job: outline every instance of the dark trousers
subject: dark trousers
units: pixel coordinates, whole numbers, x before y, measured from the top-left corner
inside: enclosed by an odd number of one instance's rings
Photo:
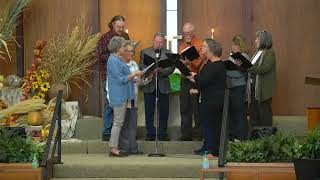
[[[194,85],[188,80],[182,78],[181,81],[181,87],[179,99],[180,100],[180,104],[181,124],[181,134],[183,138],[192,138],[192,134],[194,134],[194,137],[199,138],[203,137],[202,136],[202,127],[200,126],[199,115],[199,110],[198,106],[199,96],[197,95],[190,95],[190,89],[192,89]],[[192,125],[193,119],[195,123],[194,132],[192,132]]]
[[[203,149],[209,151],[209,153],[216,155],[220,154],[219,153],[220,138],[221,128],[223,109],[223,102],[219,103],[218,101],[217,104],[205,105],[207,104],[200,104],[199,110],[200,112],[200,119],[204,129],[204,142]],[[219,99],[221,98],[216,98]]]
[[[159,139],[162,139],[167,137],[167,125],[169,113],[169,94],[162,94],[159,92],[158,106],[159,114],[159,130],[158,135]],[[154,117],[155,105],[156,95],[155,91],[152,93],[144,93],[145,113],[146,122],[147,136],[149,138],[154,138],[155,136]]]
[[[251,127],[258,126],[272,126],[272,115],[273,117],[272,108],[272,98],[262,101],[259,101],[255,100],[255,86],[254,82],[251,86],[251,101],[249,105],[250,123]]]
[[[230,129],[230,138],[236,138],[242,140],[246,139],[248,135],[248,122],[246,116],[246,106],[245,101],[246,85],[242,85],[244,86],[237,86],[230,89],[229,113],[230,121],[229,125]]]

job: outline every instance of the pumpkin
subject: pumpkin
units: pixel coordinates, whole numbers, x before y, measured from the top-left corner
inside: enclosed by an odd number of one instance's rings
[[[27,116],[27,121],[29,125],[36,126],[42,125],[44,122],[44,121],[40,112],[34,111],[36,112],[30,112]]]

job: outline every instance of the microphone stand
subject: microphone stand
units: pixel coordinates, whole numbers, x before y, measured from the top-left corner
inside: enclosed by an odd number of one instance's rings
[[[158,102],[159,98],[158,87],[158,62],[160,59],[161,53],[160,49],[156,49],[156,57],[155,61],[156,65],[156,71],[157,71],[155,75],[155,90],[156,94],[155,105],[154,118],[156,122],[155,146],[155,153],[148,154],[148,157],[163,157],[166,155],[159,152],[159,150],[158,143],[159,145],[158,138],[159,121],[158,110]]]

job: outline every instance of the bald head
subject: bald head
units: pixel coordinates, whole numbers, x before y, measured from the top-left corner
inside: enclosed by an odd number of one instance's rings
[[[194,32],[195,28],[193,24],[189,22],[188,22],[184,24],[183,27],[183,37],[186,42],[190,42],[194,36]]]

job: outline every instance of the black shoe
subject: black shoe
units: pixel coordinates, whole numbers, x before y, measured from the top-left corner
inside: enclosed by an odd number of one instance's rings
[[[141,151],[135,151],[137,152],[132,152],[128,155],[141,155],[145,154]]]
[[[203,155],[205,151],[206,151],[204,147],[201,147],[201,148],[193,151],[194,154],[199,155]]]
[[[108,134],[106,134],[102,136],[102,141],[109,141],[110,139],[110,135]]]
[[[192,141],[192,138],[190,137],[181,137],[177,140],[182,141]]]
[[[153,137],[148,137],[144,140],[147,141],[155,141],[155,138]]]
[[[119,151],[119,154],[114,153],[111,151],[110,150],[109,157],[127,157],[128,155],[128,153],[121,151]]]

